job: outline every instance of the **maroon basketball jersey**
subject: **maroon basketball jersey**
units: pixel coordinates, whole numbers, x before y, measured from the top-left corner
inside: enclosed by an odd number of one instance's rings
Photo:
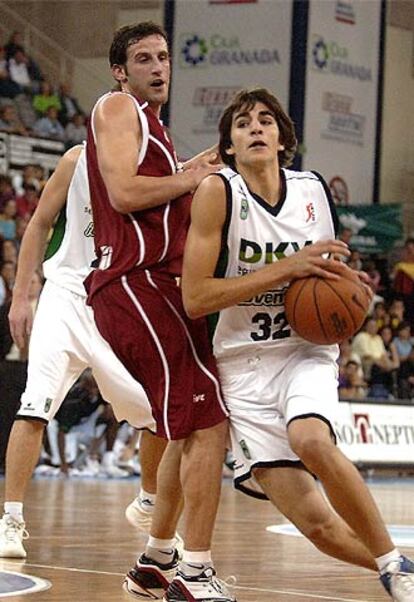
[[[181,275],[182,259],[186,235],[189,228],[191,195],[186,194],[166,204],[127,214],[121,214],[112,207],[107,190],[99,170],[93,127],[94,112],[98,104],[110,96],[110,92],[98,100],[92,113],[88,131],[87,148],[87,160],[90,191],[94,222],[94,238],[98,266],[87,279],[87,286],[90,298],[96,291],[109,282],[119,278],[135,269],[159,270],[176,275]],[[158,118],[148,105],[131,96],[135,104],[142,131],[142,143],[139,155],[137,173],[148,176],[168,176],[176,173],[177,164],[175,150]]]

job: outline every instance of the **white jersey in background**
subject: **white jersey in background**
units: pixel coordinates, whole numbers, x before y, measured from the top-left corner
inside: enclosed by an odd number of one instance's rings
[[[337,223],[336,213],[327,187],[320,176],[312,172],[298,172],[281,169],[282,197],[274,208],[249,190],[242,177],[230,168],[225,168],[218,173],[226,184],[227,214],[223,235],[223,248],[216,270],[216,277],[237,277],[257,270],[268,264],[279,260],[318,240],[335,238]],[[288,325],[284,310],[284,298],[288,283],[284,283],[267,292],[259,294],[249,300],[222,310],[210,318],[216,322],[213,339],[214,353],[218,361],[254,353],[254,349],[277,348],[303,341]],[[325,347],[336,355],[337,345]]]
[[[49,281],[82,296],[87,297],[83,282],[90,272],[92,263],[96,258],[94,250],[93,235],[93,225],[86,160],[86,149],[84,145],[79,156],[67,195],[67,200],[56,221],[52,235],[45,254],[45,259],[43,263],[43,270],[45,278]]]

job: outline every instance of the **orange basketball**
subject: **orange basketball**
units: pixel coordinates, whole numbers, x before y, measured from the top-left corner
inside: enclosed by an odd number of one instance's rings
[[[370,303],[370,298],[358,279],[356,275],[351,278],[341,277],[338,281],[314,276],[293,280],[287,291],[285,299],[285,308],[287,320],[293,329],[303,338],[313,343],[322,345],[338,343],[355,334],[361,327],[367,314]]]

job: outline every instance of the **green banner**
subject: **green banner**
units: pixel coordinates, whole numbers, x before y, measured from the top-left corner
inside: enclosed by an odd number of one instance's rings
[[[336,207],[340,224],[340,230],[343,228],[349,228],[353,234],[350,242],[350,246],[364,253],[385,253],[392,249],[397,241],[403,239],[402,212],[402,205],[398,204],[391,204],[385,205],[374,204],[368,205],[340,206]]]

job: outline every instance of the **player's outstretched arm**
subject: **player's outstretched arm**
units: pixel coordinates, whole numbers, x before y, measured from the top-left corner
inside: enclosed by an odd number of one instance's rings
[[[214,276],[221,249],[222,232],[226,217],[226,192],[223,180],[218,177],[209,177],[202,182],[194,195],[190,228],[185,249],[182,283],[184,306],[189,317],[197,318],[237,304],[278,285],[296,278],[314,275],[335,279],[350,269],[340,262],[323,257],[328,254],[349,254],[347,246],[340,241],[331,240],[318,242],[305,248],[289,257],[259,269],[255,272],[238,277],[226,278],[218,278]]]
[[[13,290],[12,301],[9,313],[10,330],[14,341],[19,348],[24,348],[27,338],[31,331],[33,316],[28,294],[32,277],[42,262],[49,232],[53,225],[56,217],[64,205],[69,187],[82,146],[76,146],[66,152],[59,162],[54,173],[46,184],[36,209],[27,227],[23,237],[18,260],[16,279]]]
[[[161,177],[140,176],[137,172],[138,159],[142,140],[141,127],[133,99],[128,94],[115,94],[99,104],[94,116],[98,164],[113,207],[121,213],[127,213],[161,205],[195,189],[204,177],[218,170],[220,167],[204,158],[189,164],[185,170],[174,175]]]

